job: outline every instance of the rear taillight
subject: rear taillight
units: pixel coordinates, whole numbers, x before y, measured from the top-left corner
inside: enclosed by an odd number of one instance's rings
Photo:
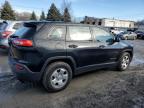
[[[18,64],[16,64],[15,67],[17,71],[25,69],[24,68],[24,67]]]
[[[31,40],[23,39],[14,39],[13,42],[14,45],[26,47],[32,47],[33,46],[33,42]]]
[[[7,38],[14,32],[10,31],[6,31],[2,32],[2,38]]]

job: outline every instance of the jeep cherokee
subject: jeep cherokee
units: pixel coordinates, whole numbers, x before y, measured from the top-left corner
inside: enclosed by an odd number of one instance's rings
[[[10,50],[9,59],[9,63],[13,72],[16,74],[17,78],[21,81],[26,81],[41,82],[48,91],[55,92],[59,91],[67,87],[73,76],[81,73],[90,71],[103,68],[112,67],[116,67],[118,70],[123,71],[127,69],[132,59],[133,55],[133,46],[126,41],[125,40],[121,40],[117,37],[115,37],[111,34],[100,27],[91,25],[79,24],[66,23],[58,22],[51,22],[43,21],[41,22],[30,22],[24,23],[23,27],[16,31],[9,39]]]

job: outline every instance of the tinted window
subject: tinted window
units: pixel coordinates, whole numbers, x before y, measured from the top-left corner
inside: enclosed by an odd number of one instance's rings
[[[50,33],[48,37],[48,39],[58,40],[62,40],[65,39],[66,28],[64,27],[57,27],[53,29]]]
[[[5,23],[0,23],[0,30],[4,30],[7,26],[9,24]]]
[[[113,41],[114,36],[108,32],[102,29],[98,28],[93,28],[94,37],[95,41],[100,42],[112,43]]]
[[[21,23],[16,23],[15,25],[14,23],[13,29],[17,29],[16,30],[20,28],[20,26],[21,28],[23,24]]]
[[[135,33],[144,33],[144,32],[140,31],[136,31]]]
[[[79,41],[87,41],[92,40],[90,31],[89,27],[78,27],[73,26],[69,27],[69,32],[70,40]]]
[[[36,31],[37,30],[33,27],[22,27],[18,29],[14,34],[14,36],[18,36],[20,38],[29,38],[33,36]]]

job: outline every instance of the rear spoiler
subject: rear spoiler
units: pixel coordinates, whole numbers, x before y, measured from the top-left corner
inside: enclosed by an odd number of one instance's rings
[[[31,22],[27,22],[23,24],[25,27],[31,27],[36,29],[37,32],[42,26],[44,26],[45,23],[37,23]]]

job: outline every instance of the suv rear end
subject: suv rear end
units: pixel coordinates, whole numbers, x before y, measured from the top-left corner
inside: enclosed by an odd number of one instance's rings
[[[32,78],[32,80],[36,77],[37,77],[37,72],[35,73],[32,71],[36,71],[40,69],[38,69],[37,65],[38,63],[37,59],[40,56],[35,49],[34,44],[33,37],[38,30],[37,29],[37,28],[39,24],[33,25],[35,24],[25,23],[24,26],[17,31],[9,38],[10,52],[9,59],[12,70],[12,71],[16,73],[17,77],[21,80],[28,80]],[[33,70],[30,69],[34,66],[37,67]],[[27,78],[28,79],[23,79],[23,78]],[[29,78],[30,76],[31,78]],[[37,54],[34,54],[35,53]]]
[[[47,22],[26,22],[28,23],[24,23],[23,27],[22,27],[13,34],[9,39],[10,50],[9,59],[12,70],[15,72],[19,80],[25,81],[36,81],[36,82],[40,81],[42,73],[43,72],[41,72],[47,59],[51,56],[58,55],[65,55],[63,54],[62,53],[60,49],[60,51],[56,49],[55,50],[55,45],[52,45],[57,43],[55,41],[51,42],[52,41],[46,41],[46,36],[48,35],[47,33],[49,32],[49,28],[52,28],[51,25],[52,27],[51,23]],[[66,53],[65,51],[63,52]],[[58,53],[56,53],[57,51]]]

